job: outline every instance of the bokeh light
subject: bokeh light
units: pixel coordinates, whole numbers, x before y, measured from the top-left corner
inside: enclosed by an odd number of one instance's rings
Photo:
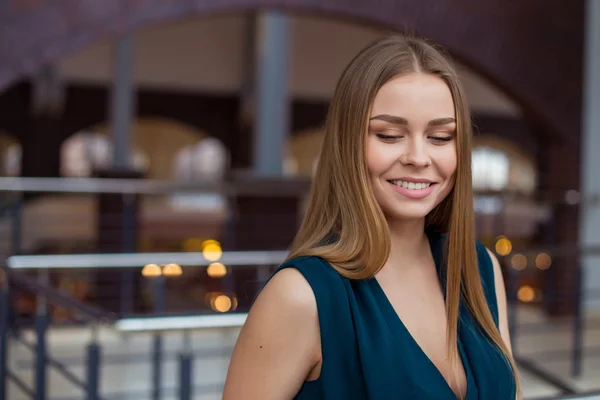
[[[221,263],[217,262],[210,264],[207,269],[207,273],[210,277],[215,278],[220,278],[226,275],[227,273],[227,269],[225,265]]]
[[[171,263],[172,264],[168,264],[163,267],[163,273],[165,276],[172,277],[181,276],[183,272],[181,267],[177,264]]]
[[[548,254],[544,253],[541,253],[536,256],[535,263],[537,268],[541,270],[546,270],[550,267],[552,263],[552,259],[551,258]]]
[[[524,285],[519,288],[518,293],[517,295],[519,300],[526,303],[532,302],[535,298],[535,291],[531,286],[527,285]]]
[[[510,254],[512,250],[512,244],[509,239],[503,236],[500,236],[497,241],[495,245],[495,249],[497,254],[501,256],[506,256]]]
[[[210,261],[215,262],[221,259],[222,255],[222,250],[221,246],[219,242],[215,240],[207,240],[203,242],[202,249],[203,256],[206,260]]]
[[[160,267],[156,264],[148,264],[143,267],[142,272],[141,272],[144,277],[157,277],[162,275],[162,271]]]
[[[511,264],[513,268],[520,271],[524,270],[527,266],[527,257],[522,254],[516,254],[512,256],[511,260]]]

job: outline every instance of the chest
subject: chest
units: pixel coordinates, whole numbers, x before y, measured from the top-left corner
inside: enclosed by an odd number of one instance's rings
[[[447,321],[444,294],[435,267],[408,273],[401,277],[388,276],[384,275],[378,279],[381,288],[398,319],[408,333],[408,339],[420,348],[419,354],[432,363],[453,391],[464,395],[466,388],[466,376],[460,354],[456,353],[457,366],[453,366],[448,360],[447,331]]]
[[[441,287],[435,268],[429,266],[420,270],[409,271],[401,276],[383,272],[377,279],[385,295],[398,317],[414,339],[425,352],[433,358],[444,358],[446,349],[445,343],[447,323],[444,294]]]

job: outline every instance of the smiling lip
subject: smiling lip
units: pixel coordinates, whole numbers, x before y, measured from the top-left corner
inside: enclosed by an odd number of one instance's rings
[[[420,178],[404,177],[399,177],[401,178],[390,179],[396,181],[401,181],[417,183],[436,183],[432,181],[427,179]]]
[[[418,180],[402,179],[398,179],[406,182],[423,183],[430,183],[429,187],[422,189],[410,189],[395,185],[393,182],[389,182],[393,189],[400,194],[408,198],[413,199],[421,199],[425,198],[431,194],[434,188],[435,183],[427,180]]]

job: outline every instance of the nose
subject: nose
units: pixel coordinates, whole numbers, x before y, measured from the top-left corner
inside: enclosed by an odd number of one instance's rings
[[[407,165],[412,165],[416,167],[425,167],[431,165],[431,158],[427,152],[426,145],[422,140],[410,140],[407,144],[402,155],[400,156],[399,160],[402,164]]]

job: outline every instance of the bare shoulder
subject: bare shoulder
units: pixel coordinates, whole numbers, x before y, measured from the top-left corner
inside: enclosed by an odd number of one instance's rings
[[[260,307],[258,302],[265,302],[274,297],[278,299],[281,304],[277,307],[285,306],[292,307],[297,311],[316,315],[317,311],[317,305],[314,293],[310,285],[301,272],[294,268],[286,268],[277,272],[265,287],[258,297],[253,309]]]
[[[257,325],[267,321],[275,323],[289,319],[296,321],[301,320],[303,324],[312,321],[318,323],[318,315],[316,299],[313,291],[310,285],[301,273],[296,268],[285,268],[275,274],[259,295],[252,307],[246,325],[247,326]]]
[[[257,298],[241,331],[232,356],[224,391],[224,399],[262,399],[266,398],[281,399],[293,398],[313,369],[320,362],[320,339],[317,304],[315,296],[310,285],[296,268],[286,268],[276,273]]]

